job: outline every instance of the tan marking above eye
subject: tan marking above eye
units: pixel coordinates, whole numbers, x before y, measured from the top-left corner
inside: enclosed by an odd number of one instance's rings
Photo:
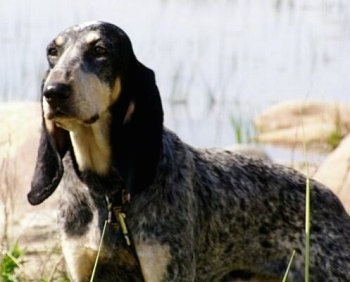
[[[62,36],[58,36],[54,41],[57,46],[61,46],[64,42],[64,37]]]
[[[99,33],[98,33],[94,31],[90,32],[86,37],[85,40],[87,44],[89,44],[100,39],[100,37]]]

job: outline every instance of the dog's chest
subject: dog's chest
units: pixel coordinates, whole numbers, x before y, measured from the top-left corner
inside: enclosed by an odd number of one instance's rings
[[[117,277],[120,277],[119,281],[139,281],[141,276],[137,266],[137,262],[130,249],[126,245],[120,227],[108,222],[104,234],[103,231],[103,226],[108,217],[107,208],[105,199],[100,197],[94,198],[87,188],[74,175],[70,175],[66,172],[65,179],[69,181],[69,185],[63,187],[61,195],[61,199],[59,215],[59,222],[61,229],[62,249],[68,272],[72,281],[77,282],[90,281],[95,263],[97,264],[96,281],[116,281]],[[101,240],[102,242],[100,252],[99,251]]]
[[[105,234],[101,239],[102,234],[97,221],[93,220],[90,224],[88,229],[82,236],[68,236],[65,232],[62,237],[62,246],[63,252],[69,273],[72,281],[90,281],[93,274],[93,270],[96,264],[96,273],[94,277],[94,281],[116,281],[117,278],[121,281],[138,281],[141,276],[138,268],[136,259],[131,250],[125,244],[118,228],[107,222]]]
[[[82,234],[78,236],[74,235],[70,235],[66,232],[62,232],[62,249],[65,259],[68,270],[73,281],[87,281],[91,276],[92,271],[95,263],[101,238],[99,230],[97,227],[97,218],[95,214],[92,221],[88,225],[88,229]]]

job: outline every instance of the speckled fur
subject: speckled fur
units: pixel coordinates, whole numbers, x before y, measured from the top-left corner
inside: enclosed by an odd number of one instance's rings
[[[104,223],[107,217],[106,196],[111,197],[117,192],[126,187],[131,194],[131,200],[125,207],[126,219],[136,249],[144,243],[157,252],[158,259],[163,259],[164,267],[156,270],[156,265],[145,264],[150,273],[157,273],[159,281],[235,281],[240,278],[257,281],[281,281],[293,250],[296,252],[289,276],[289,281],[304,281],[304,223],[306,179],[300,173],[282,166],[218,149],[196,149],[184,143],[171,131],[163,127],[161,105],[152,72],[144,67],[139,71],[127,73],[119,65],[123,92],[110,112],[116,121],[111,122],[111,148],[113,155],[109,174],[102,176],[92,171],[79,171],[69,138],[56,127],[57,132],[49,131],[44,121],[40,148],[29,200],[32,204],[38,204],[52,194],[62,177],[61,198],[59,209],[59,224],[62,231],[62,244],[68,270],[73,281],[89,281],[92,268]],[[337,197],[323,185],[311,180],[311,254],[310,281],[350,281],[350,219]],[[143,281],[135,258],[127,246],[119,230],[108,224],[95,281]],[[119,36],[112,25],[104,23],[94,23],[93,29],[105,28],[110,37]],[[135,110],[127,124],[121,123],[130,101],[135,102]],[[138,88],[130,92],[130,85],[125,77],[138,76],[143,73]],[[67,138],[63,147],[57,138],[58,134]],[[129,64],[135,57],[124,59]],[[81,29],[89,29],[92,25],[84,25]],[[108,71],[104,70],[104,77],[109,77]]]

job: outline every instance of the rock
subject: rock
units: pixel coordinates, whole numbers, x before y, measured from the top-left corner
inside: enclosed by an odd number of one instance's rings
[[[347,137],[343,139],[339,146],[328,156],[318,169],[313,178],[328,186],[339,197],[345,206],[347,211],[350,211],[350,134]]]
[[[305,143],[308,149],[330,149],[333,142],[339,141],[341,137],[350,132],[350,105],[344,105],[339,103],[312,101],[288,101],[273,106],[255,118],[254,124],[258,133],[257,141],[276,145],[298,147],[302,147]]]

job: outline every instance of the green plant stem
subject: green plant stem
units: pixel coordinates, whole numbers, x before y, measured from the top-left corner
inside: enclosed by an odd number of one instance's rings
[[[9,252],[7,250],[6,254],[16,265],[22,272],[23,270],[23,268],[19,261]]]
[[[100,254],[101,248],[102,250],[103,239],[104,237],[107,224],[107,219],[104,224],[103,230],[102,232],[100,241],[98,250],[95,262],[92,273],[91,277],[90,282],[93,282],[94,281],[94,277],[95,275],[98,262]]]
[[[306,187],[305,208],[305,267],[304,272],[305,278],[305,282],[308,282],[309,280],[310,257],[310,240],[311,232],[310,234],[311,218],[311,192],[309,172],[309,164],[307,158],[307,148],[305,140],[303,143],[303,148],[305,161],[306,171]],[[304,126],[303,129],[303,136],[305,136],[304,133]]]
[[[310,216],[310,209],[311,211],[310,202],[311,199],[310,194],[310,184],[309,177],[307,177],[306,184],[306,203],[305,222],[305,282],[309,282],[309,274],[310,254],[310,224],[311,219]]]
[[[283,278],[282,282],[286,282],[287,280],[288,275],[293,261],[295,254],[295,250],[293,250],[290,260],[288,264],[288,266]]]

